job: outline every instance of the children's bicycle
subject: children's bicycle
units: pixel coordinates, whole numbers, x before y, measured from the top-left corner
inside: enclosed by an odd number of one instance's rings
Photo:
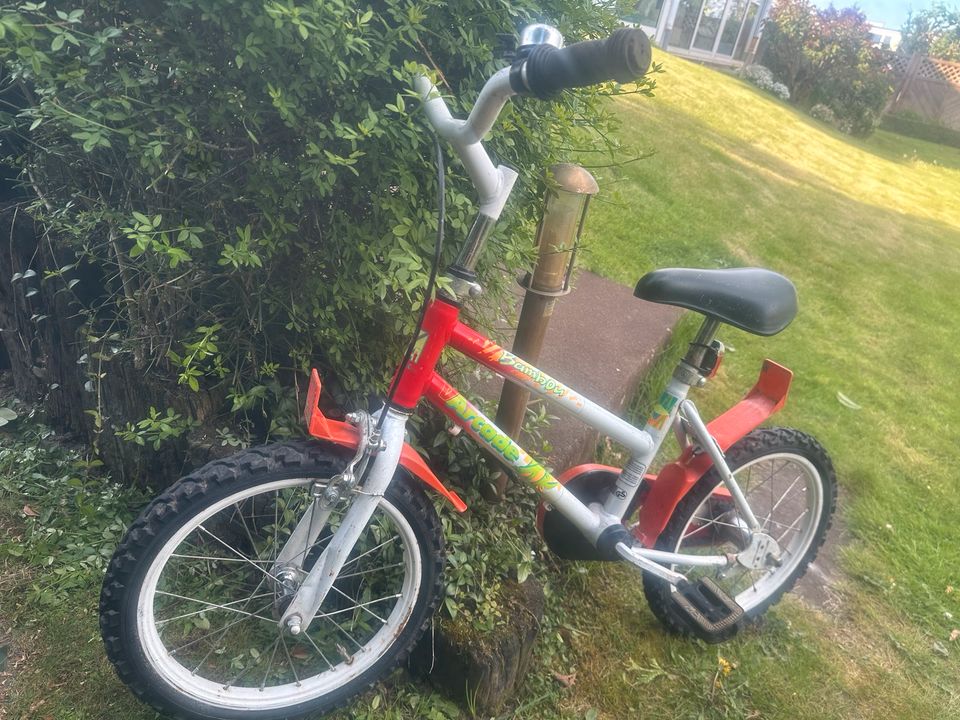
[[[313,371],[303,416],[312,440],[259,447],[210,463],[176,483],[146,508],[129,529],[107,570],[100,603],[101,632],[118,675],[142,700],[177,718],[281,718],[330,710],[376,682],[404,658],[429,624],[443,592],[444,545],[438,516],[424,489],[426,485],[461,512],[467,508],[405,440],[405,423],[423,397],[543,495],[536,522],[549,548],[563,558],[622,562],[642,572],[645,595],[654,614],[670,630],[720,642],[775,603],[804,572],[823,542],[837,498],[831,461],[817,441],[799,430],[757,427],[785,403],[792,373],[768,359],[754,388],[734,406],[707,424],[686,395],[717,372],[724,346],[714,338],[722,322],[765,337],[782,331],[797,314],[796,292],[789,280],[767,269],[662,269],[647,274],[636,286],[635,296],[702,313],[704,322],[642,428],[635,427],[458,321],[461,304],[480,291],[474,271],[480,252],[512,189],[517,172],[493,163],[480,141],[513,95],[546,97],[561,90],[613,80],[628,82],[645,73],[650,61],[650,46],[642,30],[619,29],[608,38],[563,47],[559,33],[547,25],[524,28],[516,61],[488,79],[467,120],[454,119],[430,79],[419,77],[415,86],[433,130],[453,147],[479,192],[479,213],[437,297],[427,304],[381,412],[352,412],[343,422],[326,417],[317,406],[322,382]],[[436,372],[440,353],[449,347],[564,409],[623,445],[631,457],[623,468],[581,464],[555,477]],[[677,435],[681,454],[654,475],[647,471],[668,432]]]

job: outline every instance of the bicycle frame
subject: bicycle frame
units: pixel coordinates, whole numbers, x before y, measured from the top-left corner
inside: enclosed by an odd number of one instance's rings
[[[395,374],[393,396],[379,424],[382,433],[374,438],[372,462],[338,531],[308,575],[280,620],[295,633],[314,617],[347,556],[400,465],[416,475],[462,510],[462,500],[444,487],[419,456],[403,440],[408,415],[424,397],[525,480],[529,481],[550,505],[562,514],[596,547],[605,546],[604,557],[619,555],[642,569],[673,582],[683,578],[664,564],[728,566],[731,557],[683,555],[650,550],[678,503],[703,473],[716,465],[727,490],[753,532],[760,528],[724,461],[722,451],[783,404],[791,372],[767,361],[756,389],[764,386],[756,397],[750,395],[721,418],[721,427],[705,426],[687,395],[692,384],[702,382],[696,353],[688,355],[669,382],[643,428],[638,429],[460,322],[458,298],[471,296],[478,288],[473,271],[484,243],[509,196],[518,173],[505,166],[495,166],[480,142],[513,92],[508,68],[490,77],[466,121],[453,118],[432,82],[422,76],[414,81],[430,123],[440,136],[450,141],[479,192],[480,210],[449,274],[450,288],[428,305],[412,356]],[[557,404],[626,447],[631,455],[603,504],[587,506],[435,371],[442,352],[449,346],[500,375]],[[698,453],[689,443],[680,459],[659,475],[634,533],[645,550],[632,548],[622,521],[667,433],[674,427],[682,407],[687,426],[703,451]],[[315,405],[321,384],[314,373],[306,414],[311,435],[352,448],[366,445],[368,438],[351,425],[327,420]],[[719,321],[708,318],[693,344],[704,348],[711,342]],[[294,533],[312,542],[317,529],[308,521]]]
[[[569,518],[592,543],[611,522],[619,523],[638,487],[644,471],[655,455],[689,387],[673,381],[664,398],[662,411],[645,430],[638,429],[460,322],[456,305],[440,297],[428,307],[416,354],[398,376],[394,402],[405,409],[411,409],[424,397],[522,478],[532,483],[548,502]],[[560,484],[549,472],[436,372],[435,368],[441,352],[448,346],[508,380],[518,383],[540,396],[550,400],[621,443],[631,451],[633,473],[622,473],[616,489],[602,509],[589,509]]]
[[[620,522],[643,478],[651,487],[634,532],[643,547],[651,548],[681,499],[713,464],[710,455],[687,443],[678,459],[662,468],[655,477],[645,473],[671,427],[691,385],[672,379],[641,431],[459,321],[459,307],[441,297],[429,304],[415,353],[406,367],[399,369],[394,404],[409,412],[424,398],[541,493],[546,501],[563,513],[593,542],[609,523]],[[506,379],[520,384],[623,444],[633,453],[630,461],[619,475],[619,480],[602,508],[587,508],[548,471],[435,371],[442,351],[448,346]],[[793,373],[767,359],[756,385],[742,400],[706,426],[721,452],[783,407]],[[304,415],[311,436],[352,448],[358,444],[358,432],[352,425],[327,419],[316,407],[321,385],[314,371]],[[413,448],[405,443],[399,464],[439,493],[461,512],[467,507],[455,493],[447,489]]]

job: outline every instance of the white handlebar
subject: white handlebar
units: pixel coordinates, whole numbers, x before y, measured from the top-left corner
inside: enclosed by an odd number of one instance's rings
[[[439,136],[449,141],[468,172],[479,194],[480,212],[494,220],[498,218],[508,198],[517,177],[516,170],[503,166],[495,167],[481,143],[482,138],[490,130],[508,99],[516,94],[511,88],[509,80],[510,68],[504,68],[497,72],[486,82],[467,120],[458,119],[453,117],[434,84],[422,75],[414,80],[415,89],[423,101],[428,120]]]

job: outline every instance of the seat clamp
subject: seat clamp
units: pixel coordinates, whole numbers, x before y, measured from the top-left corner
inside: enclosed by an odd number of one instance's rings
[[[705,384],[706,380],[699,370],[691,365],[684,359],[679,362],[673,373],[673,378],[679,382],[690,386],[699,387]]]

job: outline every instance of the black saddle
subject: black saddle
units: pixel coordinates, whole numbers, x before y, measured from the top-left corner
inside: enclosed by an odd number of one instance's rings
[[[775,272],[758,268],[738,268],[713,270],[676,268],[655,270],[641,278],[635,289],[635,296],[652,302],[673,305],[696,311],[712,318],[757,335],[770,336],[782,331],[793,319],[798,311],[796,289],[790,280]]]

